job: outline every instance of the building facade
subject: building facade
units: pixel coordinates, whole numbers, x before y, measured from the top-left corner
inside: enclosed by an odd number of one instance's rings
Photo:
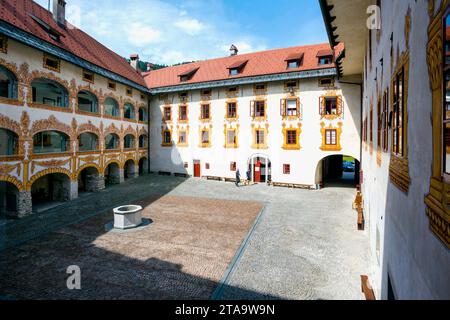
[[[342,162],[343,155],[360,159],[360,86],[336,81],[334,60],[337,54],[327,44],[283,49],[240,55],[235,52],[229,57],[204,61],[150,72],[144,76],[153,95],[150,110],[151,171],[163,173],[224,180],[234,180],[238,169],[243,180],[247,180],[247,171],[252,182],[270,183],[274,185],[314,188],[324,183],[324,177],[336,163]]]
[[[448,79],[447,75],[449,0],[413,1],[344,1],[320,0],[332,47],[345,43],[345,58],[338,65],[339,77],[344,80],[349,77],[359,78],[363,88],[362,183],[363,211],[369,226],[373,269],[370,278],[377,297],[383,299],[450,299],[450,244],[449,209],[447,200],[448,180],[446,167],[449,150],[447,117],[448,111]]]
[[[94,192],[104,189],[106,185],[120,183],[125,179],[146,171],[148,167],[148,91],[139,73],[125,60],[79,30],[69,25],[64,19],[65,1],[54,1],[54,15],[30,0],[17,0],[13,9],[10,5],[2,8],[0,27],[0,211],[3,217],[22,217],[46,208],[53,202],[67,201],[77,198],[80,192]],[[17,19],[17,15],[21,15],[23,19]]]

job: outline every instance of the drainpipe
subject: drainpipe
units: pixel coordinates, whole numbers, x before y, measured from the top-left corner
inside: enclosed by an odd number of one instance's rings
[[[148,134],[148,158],[147,156],[148,162],[148,175],[150,172],[150,148],[151,132],[150,119],[151,119],[150,115],[150,111],[151,101],[152,96],[149,92],[148,97],[148,105],[147,116]]]

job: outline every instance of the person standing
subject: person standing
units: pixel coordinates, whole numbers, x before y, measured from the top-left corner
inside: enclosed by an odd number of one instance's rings
[[[239,168],[236,172],[236,185],[238,188],[241,181],[240,180],[240,173]]]
[[[251,172],[249,168],[246,173],[247,177],[247,185],[250,185],[251,183]]]

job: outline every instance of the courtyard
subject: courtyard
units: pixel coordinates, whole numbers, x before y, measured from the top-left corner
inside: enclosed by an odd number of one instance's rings
[[[362,299],[359,276],[369,272],[368,234],[356,229],[356,213],[351,209],[356,190],[344,186],[332,187],[317,191],[271,187],[261,184],[237,188],[232,183],[147,175],[107,189],[99,193],[93,193],[21,220],[3,222],[0,226],[0,297],[11,299],[285,299]],[[112,207],[130,203],[143,205],[144,215],[151,223],[144,228],[127,232],[108,231],[105,227],[112,219]],[[81,267],[81,290],[68,290],[66,286],[67,268],[70,264]]]

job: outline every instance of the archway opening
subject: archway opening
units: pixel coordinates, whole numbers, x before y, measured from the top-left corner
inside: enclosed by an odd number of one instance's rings
[[[118,164],[116,163],[111,163],[106,167],[105,172],[105,178],[106,186],[114,185],[116,184],[120,184],[120,168]]]
[[[250,172],[251,181],[255,183],[268,183],[272,181],[271,172],[271,163],[270,159],[266,156],[262,155],[255,155],[250,158],[248,165],[248,171],[245,175],[245,180]],[[245,173],[241,173],[242,175]]]
[[[18,205],[19,190],[15,185],[9,182],[5,181],[0,181],[0,220],[4,219],[13,218],[17,217]]]
[[[124,170],[124,178],[127,179],[134,178],[135,176],[135,170],[136,170],[135,166],[135,162],[133,160],[129,160],[125,163]]]
[[[328,187],[348,187],[355,188],[359,184],[360,176],[360,162],[351,156],[339,155],[332,155],[327,157],[326,157],[319,162],[316,173],[316,182],[321,188]]]
[[[18,154],[19,140],[19,136],[14,132],[6,129],[0,128],[0,156],[7,156],[16,155]]]
[[[18,95],[18,83],[17,78],[13,72],[12,72],[8,69],[2,66],[0,66],[0,97],[10,99],[17,99]]]
[[[52,173],[44,176],[36,180],[33,184],[31,190],[32,196],[33,212],[38,213],[45,211],[61,204],[64,202],[69,201],[71,197],[71,183],[70,178],[66,174],[58,173]]]
[[[79,195],[84,193],[93,192],[97,192],[100,190],[104,189],[104,178],[100,175],[98,170],[94,167],[87,167],[80,172],[78,176],[78,189]]]
[[[33,103],[43,104],[45,105],[65,108],[69,108],[69,95],[67,90],[62,85],[55,81],[48,79],[40,78],[32,81],[32,99]]]
[[[141,176],[147,174],[148,174],[148,159],[144,157],[145,158],[140,159],[139,164],[139,175]]]

